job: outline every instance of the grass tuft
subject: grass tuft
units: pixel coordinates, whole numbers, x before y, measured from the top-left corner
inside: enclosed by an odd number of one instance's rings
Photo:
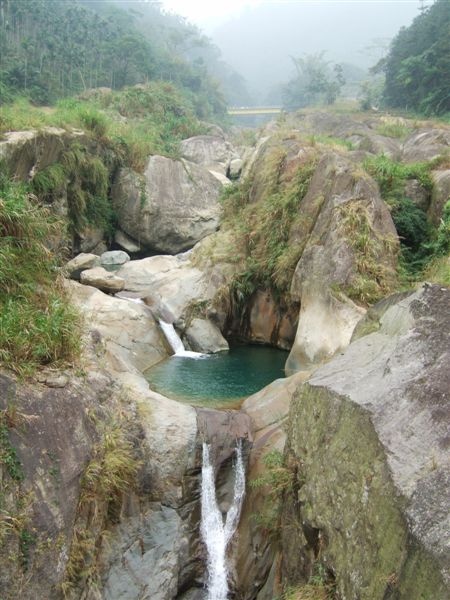
[[[70,304],[57,273],[57,262],[46,245],[57,235],[61,225],[46,209],[39,205],[25,186],[9,182],[3,178],[0,182],[0,364],[20,374],[29,374],[40,365],[74,360],[80,350],[79,333],[80,322],[77,312]]]

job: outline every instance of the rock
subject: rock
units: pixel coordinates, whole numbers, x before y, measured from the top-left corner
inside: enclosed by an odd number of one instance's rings
[[[225,175],[226,167],[228,163],[234,156],[234,151],[230,143],[225,140],[222,136],[206,135],[200,135],[183,140],[180,144],[180,152],[183,158],[191,162],[208,167]]]
[[[164,253],[174,254],[192,247],[196,242],[216,230],[218,226],[220,209],[218,198],[221,187],[220,182],[203,167],[186,161],[177,161],[160,156],[151,156],[142,177],[128,169],[120,169],[112,190],[112,199],[121,229],[133,239],[138,241],[142,248]]]
[[[403,146],[403,150],[401,160],[408,163],[430,161],[439,157],[447,153],[450,145],[450,132],[444,129],[428,129],[415,132],[407,138]]]
[[[54,163],[59,161],[63,153],[74,141],[81,143],[87,141],[84,133],[80,131],[68,131],[64,129],[53,127],[45,127],[40,130],[17,131],[3,133],[0,142],[0,159],[3,163],[6,171],[14,178],[21,181],[29,181],[37,172],[42,170]]]
[[[90,269],[94,267],[100,266],[100,260],[98,256],[94,254],[86,253],[81,253],[72,259],[65,265],[64,269],[68,274],[71,279],[78,280],[80,279],[80,275],[82,271]]]
[[[104,233],[102,229],[87,225],[88,226],[83,227],[83,230],[77,233],[77,238],[74,244],[74,251],[82,253],[87,253],[102,254],[106,249],[106,245],[104,242]]]
[[[72,528],[76,518],[81,490],[81,475],[92,455],[95,444],[98,440],[95,429],[88,415],[97,405],[103,393],[108,397],[112,394],[109,379],[99,385],[93,385],[80,380],[69,383],[62,389],[31,385],[16,381],[0,373],[0,411],[6,410],[14,405],[15,425],[7,431],[6,438],[16,454],[21,481],[18,496],[14,494],[15,484],[2,463],[2,493],[2,524],[12,520],[22,525],[17,533],[14,528],[2,527],[2,543],[0,547],[0,588],[5,599],[19,598],[26,600],[41,598],[56,599],[55,590],[60,588],[63,581],[73,537]],[[29,532],[27,550],[30,560],[26,579],[23,578],[23,562],[18,551],[19,532]]]
[[[228,343],[223,337],[219,329],[209,320],[194,318],[185,333],[185,336],[191,350],[204,353],[213,353],[229,349]]]
[[[120,541],[112,543],[104,560],[107,564],[107,574],[102,597],[106,600],[134,600],[138,598],[145,600],[167,600],[177,595],[179,568],[178,557],[184,542],[182,521],[178,513],[173,509],[154,503],[143,515],[131,516],[120,529]]]
[[[208,291],[208,278],[203,272],[193,266],[182,256],[155,256],[139,260],[131,261],[123,265],[116,274],[125,280],[125,290],[137,292],[144,298],[147,305],[158,315],[168,312],[172,315],[171,322],[178,320],[189,305],[199,299],[212,298],[213,290]]]
[[[62,388],[66,387],[69,381],[69,377],[67,375],[63,374],[54,374],[52,375],[48,375],[45,380],[45,385],[46,383],[47,387],[54,388]]]
[[[250,452],[247,476],[248,483],[239,528],[236,571],[237,585],[242,598],[254,598],[266,581],[275,561],[276,545],[255,519],[255,515],[261,515],[269,509],[264,489],[251,486],[251,482],[262,476],[266,471],[265,457],[272,451],[283,452],[286,437],[285,422],[293,395],[300,382],[304,381],[306,374],[297,374],[287,379],[278,379],[244,401],[242,409],[251,419],[253,435],[253,445]],[[274,594],[266,596],[273,599]]]
[[[298,468],[297,490],[285,504],[282,524],[283,570],[286,585],[308,580],[313,568],[314,544],[320,543],[320,561],[335,577],[336,593],[343,598],[359,598],[363,600],[381,600],[389,596],[414,600],[422,598],[448,598],[450,590],[450,533],[447,508],[444,499],[449,497],[450,471],[448,460],[449,404],[450,381],[448,333],[450,329],[450,290],[439,286],[426,286],[386,309],[380,320],[380,329],[353,342],[344,352],[316,371],[310,379],[297,390],[291,405],[287,451],[292,469]]]
[[[450,169],[445,170],[432,171],[433,188],[431,202],[428,214],[431,221],[435,226],[439,226],[440,221],[442,218],[444,206],[450,200]]]
[[[115,251],[108,251],[103,253],[100,257],[101,264],[103,267],[107,267],[112,270],[118,268],[130,260],[130,256],[124,251],[117,250]]]
[[[114,236],[114,241],[126,251],[129,253],[135,253],[140,251],[141,249],[140,245],[131,238],[129,236],[119,229],[116,229]]]
[[[124,279],[113,274],[100,267],[97,267],[83,271],[80,276],[80,280],[82,284],[98,288],[100,290],[107,293],[115,293],[124,289],[125,283]]]
[[[407,180],[405,184],[404,195],[408,198],[419,208],[425,212],[428,210],[430,203],[430,195],[427,189],[425,189],[417,179],[411,179]]]
[[[216,171],[212,169],[208,169],[209,173],[215,177],[224,187],[231,185],[231,181],[226,176],[226,175],[220,172]]]
[[[395,277],[397,234],[388,209],[381,199],[376,185],[371,178],[361,173],[355,165],[342,156],[331,153],[324,156],[317,167],[306,195],[302,201],[302,211],[311,218],[314,225],[295,271],[291,287],[291,295],[300,301],[301,306],[296,339],[286,364],[286,372],[290,374],[313,363],[328,359],[348,345],[355,325],[365,313],[364,308],[357,305],[345,294],[346,290],[359,285],[369,285],[372,275],[359,266],[360,255],[355,240],[356,231],[364,230],[369,238],[364,251],[364,265],[371,259],[373,268],[381,275],[384,287],[377,287],[381,283],[377,274],[375,286],[379,293],[393,284]],[[302,238],[302,234],[292,231],[290,243]]]
[[[243,160],[239,158],[235,158],[230,161],[227,171],[227,175],[231,180],[235,180],[239,179],[240,176],[244,165],[244,161]]]
[[[73,302],[78,306],[89,325],[90,331],[95,333],[104,354],[103,360],[109,371],[117,377],[128,374],[140,374],[155,364],[168,356],[164,339],[157,324],[148,309],[141,303],[137,303],[129,299],[118,298],[104,294],[92,287],[71,283],[69,289]],[[149,386],[144,384],[145,389]]]

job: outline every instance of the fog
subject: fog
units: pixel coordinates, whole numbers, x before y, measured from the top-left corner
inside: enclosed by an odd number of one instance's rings
[[[376,63],[383,55],[392,39],[402,26],[408,26],[419,13],[421,2],[416,0],[384,1],[323,1],[318,0],[294,2],[267,2],[255,7],[248,7],[213,30],[207,32],[222,52],[224,60],[239,72],[246,79],[248,88],[256,103],[264,104],[277,99],[277,86],[286,82],[293,73],[293,63],[289,57],[326,51],[325,57],[332,62],[347,63],[366,69]]]

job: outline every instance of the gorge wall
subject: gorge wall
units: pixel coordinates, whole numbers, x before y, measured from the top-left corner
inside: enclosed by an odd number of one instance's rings
[[[194,600],[204,599],[205,551],[199,536],[201,447],[205,438],[212,444],[220,508],[225,512],[231,502],[235,440],[243,438],[250,482],[233,555],[236,560],[232,575],[233,595],[242,600],[271,600],[282,594],[315,592],[343,600],[446,600],[449,596],[449,533],[445,501],[448,494],[449,371],[450,290],[444,286],[426,286],[399,296],[388,296],[396,287],[399,246],[397,230],[382,191],[363,162],[381,152],[404,164],[419,160],[429,161],[432,187],[423,186],[414,174],[406,178],[410,197],[439,226],[448,196],[449,171],[443,157],[450,143],[448,128],[406,122],[403,141],[380,134],[384,118],[310,113],[267,127],[254,149],[233,148],[223,135],[198,136],[182,143],[183,160],[149,156],[144,174],[111,167],[108,177],[119,222],[113,241],[100,230],[85,247],[79,244],[90,237],[79,229],[74,249],[92,250],[92,256],[78,256],[66,266],[66,288],[84,318],[81,364],[60,369],[44,367],[26,383],[5,372],[1,374],[1,563],[0,584],[5,600],[43,598]],[[162,396],[148,388],[143,372],[171,353],[157,323],[159,317],[173,324],[185,341],[207,345],[213,334],[290,349],[286,379],[278,380],[245,401],[240,411],[197,409]],[[0,154],[18,178],[29,180],[59,160],[84,134],[51,130],[9,134],[0,143]],[[246,156],[241,185],[228,187],[221,205],[217,198],[233,159]],[[119,246],[133,257],[108,264],[102,250]],[[64,189],[53,208],[68,215]],[[199,322],[208,326],[194,335]]]

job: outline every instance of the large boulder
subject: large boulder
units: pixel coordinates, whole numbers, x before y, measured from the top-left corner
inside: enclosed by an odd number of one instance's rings
[[[112,293],[120,292],[124,287],[125,283],[123,279],[114,275],[114,273],[108,271],[102,267],[93,267],[93,268],[81,271],[80,278],[81,283],[97,288],[103,292]]]
[[[340,355],[318,369],[308,381],[298,388],[291,405],[287,451],[288,463],[297,474],[292,495],[285,498],[284,520],[281,525],[283,553],[283,571],[286,583],[300,586],[308,581],[319,561],[325,574],[333,578],[337,594],[343,598],[358,598],[362,600],[448,598],[450,594],[450,532],[446,500],[449,496],[450,474],[448,452],[450,372],[449,368],[450,290],[436,286],[427,286],[390,306],[386,302],[381,311],[379,330],[356,340]]]
[[[212,322],[206,319],[194,318],[185,332],[185,338],[191,350],[210,354],[230,349],[226,340],[225,340],[220,331]]]
[[[179,161],[160,156],[151,156],[142,176],[129,169],[120,169],[112,190],[112,199],[120,227],[126,234],[139,243],[142,249],[147,249],[162,253],[175,254],[190,248],[198,241],[216,230],[218,226],[220,209],[218,198],[222,185],[217,179],[203,167],[187,161]]]
[[[430,161],[447,154],[450,146],[450,132],[443,128],[441,129],[422,129],[411,134],[403,144],[402,161],[409,163],[416,162]]]
[[[302,202],[302,211],[313,224],[306,246],[296,268],[291,287],[292,296],[299,300],[301,307],[296,338],[286,365],[287,372],[292,373],[310,364],[325,360],[348,345],[355,325],[365,312],[364,307],[356,304],[349,296],[356,297],[363,301],[365,294],[385,292],[393,282],[396,262],[397,244],[397,234],[388,209],[381,199],[375,182],[348,159],[335,153],[329,153],[322,158],[316,170],[307,193]],[[301,244],[304,236],[294,230],[291,243],[298,239]]]
[[[189,161],[219,172],[225,175],[228,163],[237,156],[230,143],[220,136],[210,135],[200,135],[183,140],[180,144],[180,150],[181,156]]]

